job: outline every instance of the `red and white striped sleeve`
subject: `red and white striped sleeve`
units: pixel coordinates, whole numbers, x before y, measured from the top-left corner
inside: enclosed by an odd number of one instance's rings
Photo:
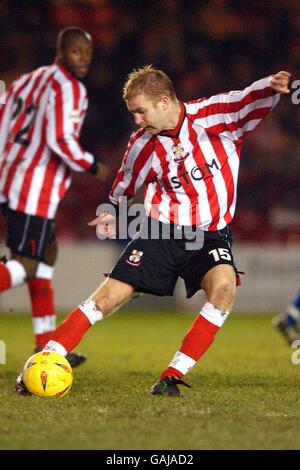
[[[118,206],[122,197],[126,196],[129,204],[138,190],[145,182],[151,171],[151,158],[154,148],[154,138],[144,129],[139,129],[137,132],[133,133],[130,139],[120,168],[109,195],[110,201],[116,206]]]
[[[4,150],[6,146],[9,137],[11,121],[13,110],[13,87],[11,86],[8,90],[5,97],[5,104],[0,105],[0,162],[3,157]]]
[[[93,165],[95,160],[93,155],[83,150],[79,142],[79,133],[81,120],[83,119],[81,105],[86,100],[78,99],[80,94],[79,83],[69,81],[62,84],[55,80],[50,92],[47,109],[47,143],[51,150],[65,162],[72,170],[80,172],[89,170]]]
[[[209,98],[187,103],[187,112],[194,121],[212,132],[224,135],[232,140],[241,140],[246,134],[254,129],[258,124],[271,110],[279,101],[280,95],[275,93],[270,87],[272,76],[268,76],[255,82],[241,91],[232,91],[228,93],[222,93]]]
[[[5,100],[5,104],[0,105],[0,164],[3,160],[6,146],[9,138],[10,132],[10,128],[13,111],[14,98],[13,91],[13,86],[11,85],[6,93]],[[0,192],[0,204],[6,202],[6,198],[2,192]]]

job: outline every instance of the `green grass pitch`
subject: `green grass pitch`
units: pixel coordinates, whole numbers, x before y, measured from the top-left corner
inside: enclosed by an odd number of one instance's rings
[[[13,391],[15,377],[32,351],[31,319],[26,315],[1,315],[1,339],[7,343],[7,364],[0,364],[0,449],[161,449],[184,450],[209,449],[300,449],[300,365],[292,365],[291,350],[272,327],[270,316],[232,315],[218,334],[211,348],[185,379],[193,388],[186,389],[184,398],[151,397],[149,389],[178,348],[185,333],[193,320],[193,316],[176,313],[133,313],[121,311],[91,328],[77,350],[88,354],[88,362],[74,371],[74,382],[71,392],[62,399],[17,396]]]

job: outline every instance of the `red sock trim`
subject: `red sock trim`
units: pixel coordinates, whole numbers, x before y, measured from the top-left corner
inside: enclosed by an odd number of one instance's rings
[[[7,268],[3,262],[0,262],[0,292],[2,292],[11,288],[11,278],[9,270]]]
[[[184,338],[181,346],[179,350],[181,352],[188,356],[194,360],[197,361],[202,357],[213,341],[216,333],[219,329],[219,327],[206,320],[200,313],[197,317],[188,331]],[[160,377],[171,376],[175,376],[181,378],[185,375],[175,368],[171,367],[167,367],[162,373]]]
[[[32,308],[32,317],[42,317],[51,315],[55,315],[54,299],[54,293],[52,285],[52,281],[48,279],[39,278],[35,278],[27,282],[30,295],[31,302]]]
[[[196,361],[198,361],[206,351],[209,347],[213,341],[216,333],[219,329],[219,327],[210,322],[206,319],[200,314],[195,320],[191,327],[185,336],[179,351],[185,354],[190,357]]]
[[[51,340],[57,341],[59,343],[69,352],[79,343],[84,334],[88,331],[91,326],[91,324],[85,314],[78,308],[77,308],[72,311],[64,321],[55,331],[51,336]]]
[[[41,349],[44,348],[44,347],[50,339],[53,333],[53,331],[50,331],[50,332],[39,334],[35,334],[35,348]]]
[[[176,369],[172,367],[167,367],[162,373],[160,376],[161,378],[169,376],[168,377],[176,376],[175,377],[181,378],[185,375],[181,373],[181,372]]]

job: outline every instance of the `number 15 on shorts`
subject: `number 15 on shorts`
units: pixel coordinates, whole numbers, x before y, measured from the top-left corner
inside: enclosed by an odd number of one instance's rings
[[[233,259],[229,250],[225,248],[218,248],[210,251],[209,254],[213,256],[216,263],[217,262],[221,260],[221,259],[230,261]]]

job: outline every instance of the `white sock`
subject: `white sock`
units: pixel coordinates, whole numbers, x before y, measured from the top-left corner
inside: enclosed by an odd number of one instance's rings
[[[38,278],[46,279],[51,280],[53,277],[54,267],[41,262],[39,262],[38,265],[35,277]]]
[[[26,273],[25,269],[21,263],[19,261],[12,259],[13,260],[8,260],[5,264],[6,268],[8,269],[11,279],[11,287],[17,287],[23,285],[25,282],[26,277]]]
[[[102,320],[103,318],[103,314],[95,302],[89,299],[80,304],[78,307],[86,316],[92,325],[93,325],[98,321]]]
[[[220,327],[223,325],[228,316],[229,316],[230,312],[229,310],[221,310],[213,305],[212,303],[208,302],[206,302],[202,309],[200,313],[205,319],[217,326]]]
[[[49,340],[45,346],[44,345],[43,351],[50,351],[55,352],[60,355],[65,357],[67,354],[68,353],[64,346],[57,342],[53,340]]]

